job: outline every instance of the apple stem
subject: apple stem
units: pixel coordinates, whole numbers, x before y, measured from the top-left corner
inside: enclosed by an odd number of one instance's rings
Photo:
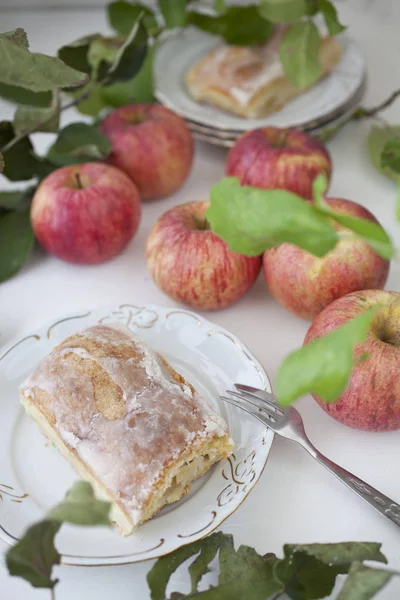
[[[81,175],[77,172],[74,173],[78,189],[82,189],[83,187],[80,176]]]

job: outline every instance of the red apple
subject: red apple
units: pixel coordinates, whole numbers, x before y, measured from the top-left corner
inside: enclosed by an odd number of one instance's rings
[[[349,294],[335,301],[322,311],[311,325],[306,335],[304,343],[307,344],[318,338],[335,330],[370,307],[381,305],[371,323],[367,338],[364,342],[357,345],[355,349],[355,359],[367,354],[366,360],[358,360],[353,368],[350,380],[346,390],[335,403],[326,404],[323,400],[316,396],[314,398],[328,414],[349,427],[369,431],[387,431],[400,429],[400,293],[376,290],[365,290]]]
[[[113,150],[108,161],[126,173],[137,186],[142,200],[149,200],[159,197],[170,195],[183,185],[190,172],[193,160],[194,146],[192,135],[184,120],[169,109],[157,104],[139,104],[120,107],[106,116],[100,126],[101,131],[109,138]]]
[[[271,294],[279,303],[299,317],[311,320],[333,301],[351,292],[359,290],[383,288],[387,280],[390,263],[374,252],[368,244],[359,238],[354,237],[338,242],[335,248],[322,258],[318,258],[292,244],[285,243],[266,251],[263,260],[264,274]],[[334,210],[378,223],[374,216],[366,209],[357,203],[337,198],[325,199]]]
[[[329,182],[332,169],[331,160],[327,150],[324,145],[315,138],[301,130],[266,127],[249,131],[240,136],[229,152],[226,164],[226,175],[236,177],[240,180],[241,184],[266,189],[285,189],[308,199],[312,198],[312,182],[318,174],[324,174]]]
[[[101,163],[94,162],[61,168],[53,172],[42,181],[34,195],[31,208],[31,221],[36,238],[46,251],[66,261],[79,264],[92,264],[104,262],[122,251],[130,241],[137,230],[141,215],[141,206],[138,191],[130,179],[122,172],[114,167]]]
[[[225,242],[215,235],[209,228],[205,215],[209,202],[199,201],[179,205],[165,212],[153,227],[148,237],[146,247],[146,258],[148,271],[155,282],[166,294],[178,302],[182,302],[196,309],[211,310],[223,308],[235,302],[248,291],[258,276],[261,266],[261,257],[249,257],[238,254],[230,250]]]

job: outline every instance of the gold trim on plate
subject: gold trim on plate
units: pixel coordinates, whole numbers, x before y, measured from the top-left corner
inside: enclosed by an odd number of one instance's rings
[[[212,518],[210,522],[202,528],[195,532],[191,534],[183,535],[185,534],[178,534],[177,538],[188,538],[198,534],[209,528],[208,527],[214,522],[214,521],[217,515],[217,513],[216,511],[212,511]]]
[[[246,357],[250,362],[258,373],[265,390],[267,385],[268,380],[265,375],[263,371],[253,359],[249,354],[247,350],[230,335],[224,331],[217,329],[213,329],[208,331],[208,336],[212,335],[217,334],[224,336],[228,339],[242,352],[243,352]]]
[[[50,326],[47,331],[47,338],[51,340],[51,332],[53,328],[62,323],[75,319],[83,318],[88,316],[90,315],[92,311],[89,311],[84,314],[67,317],[58,321]]]
[[[40,336],[36,334],[34,334],[25,337],[17,342],[12,346],[5,351],[0,357],[0,361],[6,357],[9,353],[23,342],[33,338],[37,340],[37,341],[40,340]]]
[[[196,322],[196,326],[200,326],[202,322],[200,318],[196,315],[187,311],[179,310],[173,310],[171,311],[165,315],[165,320],[168,320],[172,315],[179,314],[193,318]]]
[[[4,495],[10,498],[12,502],[20,503],[29,495],[26,493],[19,495],[12,492],[16,492],[15,491],[13,487],[5,484],[0,484],[0,501],[3,501],[3,497]]]

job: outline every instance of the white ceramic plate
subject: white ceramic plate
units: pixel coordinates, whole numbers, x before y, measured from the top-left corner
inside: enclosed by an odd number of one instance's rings
[[[330,74],[310,89],[291,101],[280,111],[261,119],[245,119],[195,101],[186,92],[183,80],[185,74],[190,67],[194,63],[219,42],[216,37],[192,27],[188,27],[167,38],[160,46],[156,54],[155,65],[156,98],[162,103],[184,117],[200,124],[207,125],[220,129],[243,131],[269,125],[281,127],[299,127],[316,126],[321,119],[325,120],[349,101],[361,87],[365,73],[365,60],[362,50],[353,40],[343,33],[336,37],[343,49],[342,59]]]
[[[127,564],[158,557],[208,534],[223,522],[245,499],[263,472],[273,439],[273,433],[242,411],[218,401],[218,396],[236,381],[271,390],[268,377],[259,363],[233,334],[190,312],[153,306],[141,307],[122,305],[115,309],[99,309],[65,317],[13,343],[0,354],[0,538],[12,545],[31,522],[42,519],[51,506],[58,503],[77,477],[69,465],[53,447],[48,444],[32,420],[25,415],[19,401],[18,386],[55,344],[74,332],[100,322],[121,322],[127,325],[160,353],[220,411],[229,424],[236,446],[235,454],[218,464],[194,485],[191,492],[185,499],[164,509],[157,517],[143,525],[131,536],[123,538],[112,529],[103,527],[82,528],[64,524],[57,537],[57,546],[64,564],[85,566]]]

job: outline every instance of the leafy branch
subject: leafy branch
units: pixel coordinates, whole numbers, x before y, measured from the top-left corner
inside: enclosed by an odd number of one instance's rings
[[[148,38],[145,30],[141,23],[144,13],[139,13],[126,40],[120,43],[115,54],[110,56],[107,52],[102,52],[94,64],[94,69],[89,68],[89,76],[94,70],[95,76],[79,94],[72,100],[61,106],[55,106],[54,110],[59,114],[68,109],[76,106],[89,97],[92,92],[101,87],[127,80],[135,76],[139,70],[146,55]],[[55,116],[51,113],[16,136],[0,149],[3,155],[26,137],[37,131],[42,131],[44,126]],[[101,43],[101,37],[97,36],[92,39],[91,44]],[[22,60],[26,63],[28,57],[24,54]],[[88,46],[86,52],[90,51]]]
[[[364,108],[360,108],[355,112],[354,117],[355,118],[371,117],[374,116],[383,110],[384,110],[393,104],[396,99],[400,97],[400,88],[391,93],[389,97],[376,106],[368,109]]]
[[[216,600],[268,600],[277,600],[285,594],[293,600],[315,600],[324,598],[332,592],[338,575],[347,575],[338,599],[369,600],[385,586],[399,572],[364,565],[366,561],[386,564],[387,560],[381,551],[381,544],[372,542],[349,542],[326,544],[286,544],[283,548],[283,558],[278,558],[274,553],[258,554],[254,548],[244,545],[235,549],[232,535],[218,532],[176,550],[158,559],[146,576],[152,600],[168,600],[166,593],[171,575],[190,559],[194,559],[188,568],[192,589],[188,595],[173,591],[169,600],[200,598]],[[6,564],[11,575],[21,577],[36,587],[49,589],[53,600],[55,599],[55,587],[58,581],[52,578],[53,567],[59,564],[61,557],[55,546],[55,538],[63,522],[81,526],[110,525],[109,516],[110,504],[96,499],[89,483],[78,480],[67,494],[63,501],[51,510],[46,519],[31,525],[17,544],[6,553]],[[211,571],[210,564],[217,558],[219,565],[218,583],[203,591],[198,591],[199,584],[205,574]]]
[[[285,594],[293,600],[315,600],[327,597],[332,591],[338,575],[347,575],[338,598],[353,600],[369,600],[385,586],[392,577],[400,574],[386,569],[365,566],[363,561],[388,562],[380,550],[380,544],[368,542],[352,542],[329,544],[284,545],[282,559],[271,553],[260,555],[251,547],[243,545],[235,549],[232,535],[219,532],[180,548],[167,556],[160,558],[148,573],[147,578],[152,600],[168,600],[166,591],[171,575],[189,559],[195,557],[188,569],[191,582],[191,592],[187,594],[175,592],[169,596],[169,600],[197,598],[207,600],[244,600],[276,600]],[[211,570],[210,565],[217,556],[219,571],[218,583],[203,591],[198,591],[199,584],[203,576]]]

